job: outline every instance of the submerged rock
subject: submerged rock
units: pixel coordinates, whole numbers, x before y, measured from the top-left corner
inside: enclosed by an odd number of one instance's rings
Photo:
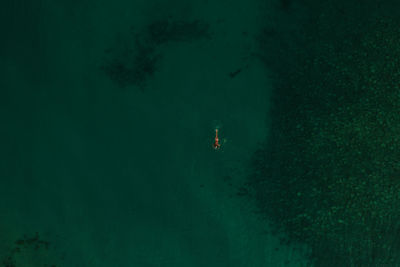
[[[400,205],[400,114],[400,82],[400,40],[399,19],[388,10],[396,8],[388,3],[386,7],[367,0],[362,7],[353,1],[328,1],[320,2],[306,1],[311,14],[310,24],[305,26],[304,37],[309,45],[305,50],[293,50],[291,56],[296,62],[284,72],[278,67],[280,80],[274,93],[272,132],[266,145],[255,153],[253,163],[254,174],[249,177],[249,187],[264,217],[279,232],[285,235],[284,241],[291,243],[302,243],[311,248],[310,263],[316,266],[400,266],[400,241],[399,235]]]

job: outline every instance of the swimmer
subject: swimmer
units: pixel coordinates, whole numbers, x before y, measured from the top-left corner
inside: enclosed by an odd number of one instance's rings
[[[218,133],[218,128],[216,128],[215,131],[215,139],[213,144],[213,148],[216,150],[220,149],[221,145],[219,142]]]

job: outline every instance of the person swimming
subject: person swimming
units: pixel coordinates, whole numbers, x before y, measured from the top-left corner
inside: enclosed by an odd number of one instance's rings
[[[220,149],[221,145],[219,142],[218,133],[218,128],[216,128],[215,131],[215,140],[214,138],[213,148],[216,150]]]

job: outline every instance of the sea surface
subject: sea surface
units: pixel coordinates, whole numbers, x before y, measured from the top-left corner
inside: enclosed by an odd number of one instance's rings
[[[115,267],[142,266],[249,266],[302,266],[302,256],[294,249],[280,244],[278,238],[271,234],[266,223],[259,220],[254,203],[240,193],[241,186],[249,172],[249,162],[254,152],[267,137],[270,105],[271,73],[257,56],[259,48],[257,37],[265,26],[278,27],[276,20],[283,12],[280,1],[206,1],[163,1],[125,0],[105,1],[83,0],[38,1],[5,0],[0,11],[2,39],[0,46],[0,157],[0,266]],[[213,149],[216,127],[219,131],[220,150]]]

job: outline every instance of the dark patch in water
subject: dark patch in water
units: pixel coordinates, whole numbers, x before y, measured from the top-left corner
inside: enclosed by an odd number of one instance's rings
[[[159,68],[159,63],[162,58],[159,47],[167,43],[176,42],[190,42],[206,38],[210,38],[209,25],[199,20],[186,21],[182,20],[175,20],[168,18],[152,22],[140,31],[135,31],[131,26],[131,36],[127,40],[118,42],[114,47],[105,49],[106,58],[105,62],[101,68],[110,79],[121,88],[125,88],[129,86],[135,86],[143,90],[147,81],[153,77]]]

